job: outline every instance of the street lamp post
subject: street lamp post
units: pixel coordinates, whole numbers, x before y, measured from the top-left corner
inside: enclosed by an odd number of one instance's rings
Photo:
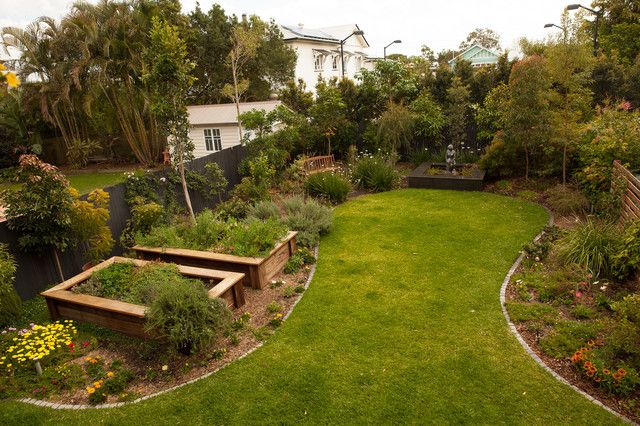
[[[345,74],[344,63],[344,52],[343,50],[344,42],[352,36],[355,35],[359,36],[363,36],[364,32],[361,30],[355,30],[348,36],[342,40],[340,42],[341,67],[341,75],[343,79]]]
[[[395,40],[393,41],[384,47],[383,52],[383,59],[386,60],[386,49],[393,44],[399,43],[403,43],[402,42],[401,40]]]
[[[567,10],[576,10],[580,8],[587,10],[596,15],[594,23],[594,35],[593,39],[594,49],[594,56],[598,55],[597,54],[598,46],[598,31],[599,19],[602,13],[602,10],[598,11],[582,5],[580,4],[571,4],[566,7]]]
[[[544,28],[548,28],[555,27],[562,30],[563,31],[564,39],[564,40],[566,44],[567,38],[567,31],[566,27],[561,26],[551,23],[549,23],[544,25]]]

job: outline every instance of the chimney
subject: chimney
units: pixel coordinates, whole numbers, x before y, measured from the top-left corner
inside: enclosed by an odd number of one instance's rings
[[[244,12],[242,15],[242,22],[246,24],[247,22],[247,16]]]
[[[303,29],[304,24],[303,23],[299,23],[298,26],[298,28]]]

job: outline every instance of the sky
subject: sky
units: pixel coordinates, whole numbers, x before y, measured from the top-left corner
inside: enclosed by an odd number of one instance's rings
[[[355,23],[362,29],[371,46],[369,52],[370,56],[382,56],[383,46],[399,38],[403,43],[393,45],[387,49],[387,53],[419,54],[424,43],[436,52],[446,49],[456,49],[471,30],[480,27],[488,27],[500,34],[502,47],[513,51],[517,49],[517,41],[523,36],[532,39],[541,39],[553,31],[542,27],[547,23],[558,23],[563,10],[570,0],[424,0],[420,1],[384,0],[324,0],[318,1],[284,0],[200,0],[201,9],[208,10],[213,2],[220,4],[228,14],[255,14],[266,20],[273,18],[280,24],[296,25],[302,23],[307,29]],[[0,0],[0,26],[24,26],[38,17],[45,15],[60,19],[69,9],[74,0]],[[195,9],[196,0],[181,0],[184,13]]]

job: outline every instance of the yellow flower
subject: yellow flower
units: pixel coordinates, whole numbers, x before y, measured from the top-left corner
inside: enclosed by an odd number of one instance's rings
[[[96,389],[99,389],[101,387],[101,383],[99,382],[94,382],[93,384]]]
[[[91,387],[89,387],[88,386],[87,391],[89,394],[93,394],[95,391],[95,389]]]
[[[7,83],[9,87],[17,87],[20,83],[19,79],[16,76],[16,75],[10,72],[6,74],[5,75],[5,76]]]
[[[0,63],[0,71],[5,70],[6,70],[6,66],[5,68],[4,64]]]
[[[110,378],[114,376],[114,373],[110,371],[108,372],[107,373],[107,377]]]

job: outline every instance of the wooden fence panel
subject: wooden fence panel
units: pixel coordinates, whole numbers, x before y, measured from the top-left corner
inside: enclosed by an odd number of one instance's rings
[[[21,298],[26,299],[31,298],[59,280],[54,258],[50,249],[40,252],[26,252],[19,249],[18,242],[19,235],[9,229],[6,222],[0,222],[0,243],[8,244],[9,250],[15,257],[18,266],[16,274],[15,287]],[[116,244],[108,257],[122,255],[123,249],[119,242],[120,237],[131,215],[126,200],[126,184],[119,184],[104,189],[110,196],[109,208],[110,212],[109,226]],[[219,164],[229,182],[227,192],[240,181],[241,177],[238,172],[238,166],[246,154],[246,148],[240,145],[217,152],[188,163],[187,168],[200,172],[204,171],[204,166],[211,161]],[[59,255],[65,278],[69,278],[82,270],[83,262],[82,252],[78,250],[69,250]],[[194,210],[198,212],[204,209],[214,207],[218,200],[208,201],[196,193],[191,193]],[[179,203],[184,204],[181,186],[176,192]],[[223,200],[228,195],[224,193]],[[164,174],[160,170],[157,174]]]
[[[621,164],[619,160],[615,160],[613,166],[613,174],[612,185],[622,185],[622,188],[611,188],[621,192],[622,199],[620,201],[620,218],[623,223],[629,221],[640,219],[640,180]]]

